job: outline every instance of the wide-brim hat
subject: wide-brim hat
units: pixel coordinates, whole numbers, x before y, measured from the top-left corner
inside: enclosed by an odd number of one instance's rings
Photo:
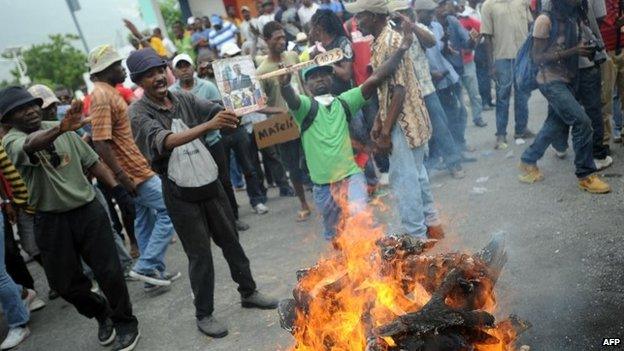
[[[112,46],[108,44],[104,44],[96,47],[89,52],[87,60],[90,74],[98,73],[103,71],[110,66],[115,63],[123,60],[123,58]]]
[[[357,0],[354,2],[344,3],[345,10],[353,14],[356,14],[362,12],[368,11],[372,13],[379,14],[388,14],[388,0]]]
[[[307,81],[308,77],[314,73],[319,72],[324,72],[330,75],[333,73],[333,67],[329,65],[314,65],[303,70],[302,75],[304,79],[304,81]]]
[[[41,84],[36,84],[27,89],[30,94],[37,98],[42,98],[42,103],[41,107],[44,109],[48,107],[54,103],[60,103],[60,101],[51,89],[45,85]]]
[[[437,3],[432,0],[415,0],[413,6],[414,10],[418,11],[421,10],[434,10],[439,6],[438,3]]]
[[[35,97],[31,94],[24,88],[20,86],[11,86],[4,89],[0,90],[0,122],[4,122],[4,120],[7,114],[19,107],[34,102],[40,106],[43,104],[43,100],[41,98]]]

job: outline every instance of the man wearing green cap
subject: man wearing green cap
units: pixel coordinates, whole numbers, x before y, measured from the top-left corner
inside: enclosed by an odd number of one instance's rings
[[[404,36],[400,46],[390,56],[361,86],[351,89],[335,97],[331,93],[333,66],[313,66],[303,71],[303,76],[307,90],[313,95],[312,99],[305,95],[297,95],[291,84],[291,75],[283,75],[279,79],[281,93],[301,131],[301,139],[307,163],[314,186],[314,198],[317,208],[323,215],[324,237],[330,241],[335,235],[341,212],[340,204],[348,203],[350,214],[357,213],[365,209],[367,197],[366,184],[362,171],[355,162],[349,134],[349,118],[357,113],[378,88],[396,69],[412,41],[412,35]]]

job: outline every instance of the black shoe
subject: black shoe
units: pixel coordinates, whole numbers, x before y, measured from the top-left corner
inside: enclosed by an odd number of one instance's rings
[[[514,139],[530,139],[535,137],[537,135],[528,129],[526,129],[523,133],[514,135]]]
[[[488,124],[483,119],[479,119],[479,120],[474,121],[475,126],[482,128],[482,127],[486,127]]]
[[[57,299],[60,295],[59,294],[56,290],[52,289],[50,289],[48,295],[48,299],[51,300]]]
[[[288,188],[284,188],[280,189],[280,197],[294,197],[295,195],[294,189],[290,187],[286,187]]]
[[[241,304],[243,308],[248,308],[269,309],[276,309],[278,305],[278,300],[274,298],[264,295],[257,291],[256,290],[253,294],[247,297],[241,297]]]
[[[102,321],[98,320],[98,340],[101,346],[106,346],[112,343],[116,337],[116,333],[113,324],[112,320],[110,318],[106,318]]]
[[[134,349],[138,343],[140,337],[140,333],[137,329],[136,331],[124,334],[118,335],[112,348],[113,351],[130,351]]]
[[[196,321],[197,326],[200,331],[205,334],[211,337],[216,338],[220,338],[225,337],[228,333],[227,327],[223,324],[217,320],[212,316],[205,317]]]
[[[251,227],[246,223],[244,222],[239,220],[235,220],[235,224],[237,231],[245,231],[249,229]]]

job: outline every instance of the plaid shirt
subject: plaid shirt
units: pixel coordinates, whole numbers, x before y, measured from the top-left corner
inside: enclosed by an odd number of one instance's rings
[[[398,118],[398,122],[404,133],[410,147],[415,148],[427,143],[432,134],[429,116],[424,102],[420,84],[414,71],[414,65],[410,56],[404,56],[404,57],[395,73],[387,81],[383,83],[379,89],[379,114],[382,121],[386,120],[391,98],[391,91],[394,85],[402,85],[406,90],[406,95],[402,110]],[[374,69],[378,67],[399,48],[402,40],[402,35],[386,26],[378,37],[373,41],[371,63]]]
[[[150,168],[147,160],[139,150],[134,140],[127,111],[128,105],[116,89],[108,84],[100,82],[95,82],[95,87],[93,91],[90,112],[92,131],[92,141],[111,141],[110,145],[115,154],[117,161],[126,173],[134,180],[137,185],[156,174]]]

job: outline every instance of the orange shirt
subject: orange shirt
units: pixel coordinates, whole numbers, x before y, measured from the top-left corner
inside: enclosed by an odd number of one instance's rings
[[[93,141],[111,141],[110,145],[115,153],[117,161],[126,173],[133,178],[137,185],[156,174],[150,168],[149,163],[139,150],[135,144],[127,112],[128,105],[115,87],[105,83],[99,82],[94,82],[95,87],[91,95],[92,97],[90,111]]]

